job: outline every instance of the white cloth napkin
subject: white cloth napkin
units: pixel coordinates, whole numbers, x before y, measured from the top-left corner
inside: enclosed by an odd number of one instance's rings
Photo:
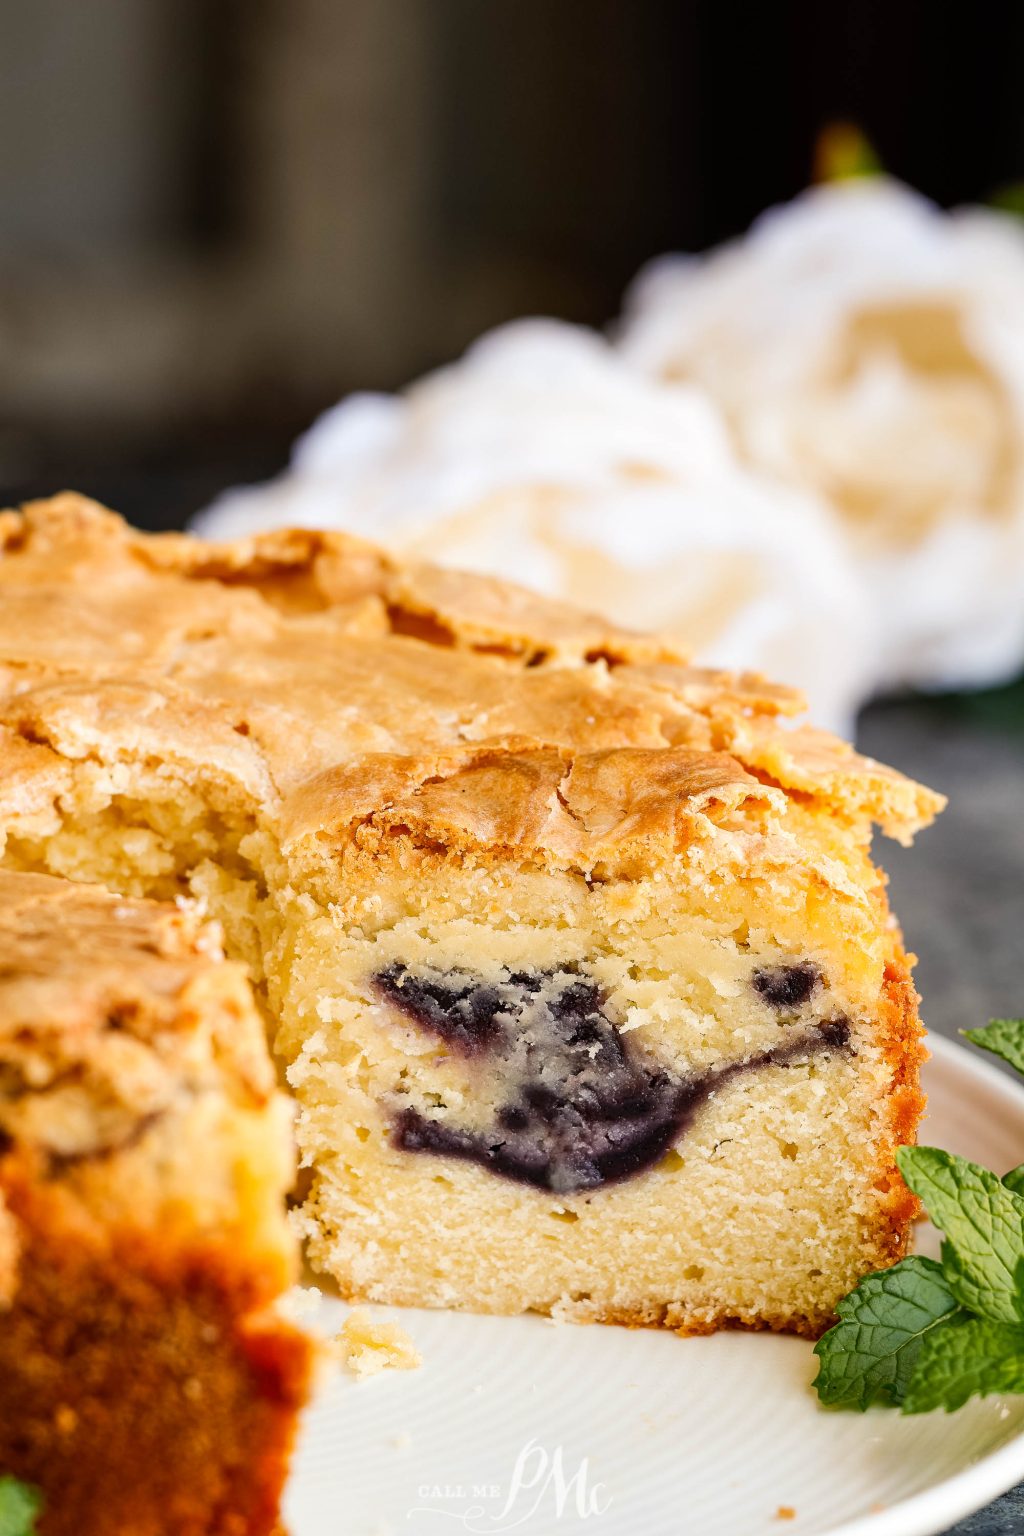
[[[1016,672],[1024,660],[1024,223],[1010,215],[977,209],[948,214],[885,177],[819,187],[761,217],[746,237],[703,258],[667,257],[643,271],[629,294],[619,340],[624,358],[646,378],[699,382],[723,409],[737,453],[762,473],[813,494],[829,508],[871,605],[880,690],[909,683],[935,688],[994,682]]]
[[[721,415],[703,390],[647,377],[591,331],[551,321],[524,321],[487,335],[459,362],[416,383],[403,396],[354,395],[324,415],[296,445],[288,471],[266,486],[228,492],[196,521],[199,533],[221,539],[287,523],[343,528],[438,561],[503,576],[606,613],[628,627],[673,629],[687,640],[700,660],[740,668],[758,668],[806,689],[817,721],[844,731],[878,674],[865,598],[834,517],[813,494],[767,478],[741,463]]]

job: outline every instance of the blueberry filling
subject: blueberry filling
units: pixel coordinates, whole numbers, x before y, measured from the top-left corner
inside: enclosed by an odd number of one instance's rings
[[[759,968],[753,972],[752,981],[754,988],[765,1002],[779,1010],[798,1008],[807,1002],[821,978],[819,969],[811,961],[791,965]]]
[[[428,1152],[473,1161],[501,1176],[561,1193],[592,1189],[636,1175],[656,1164],[693,1119],[701,1105],[720,1086],[742,1073],[849,1046],[849,1022],[838,1015],[784,1044],[744,1060],[682,1077],[674,1076],[608,1018],[596,983],[571,970],[511,974],[508,981],[495,985],[477,982],[466,972],[416,974],[394,965],[375,977],[379,991],[417,1025],[432,1032],[464,1054],[491,1060],[507,1093],[487,1130],[470,1130],[410,1106],[399,1113],[394,1124],[394,1144],[408,1152]]]
[[[378,973],[375,978],[376,987],[383,997],[421,1026],[437,1034],[456,1049],[469,1056],[480,1055],[501,1045],[504,1035],[501,996],[497,987],[482,985],[467,973],[455,971],[415,974],[397,963]]]
[[[850,1024],[846,1016],[842,1014],[836,1014],[827,1020],[819,1021],[816,1027],[825,1045],[837,1049],[843,1049],[849,1045],[850,1037]]]

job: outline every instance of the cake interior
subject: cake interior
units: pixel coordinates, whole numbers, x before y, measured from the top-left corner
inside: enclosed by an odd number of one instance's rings
[[[165,769],[133,769],[132,798],[112,792],[99,767],[60,802],[22,820],[7,842],[5,863],[105,884],[125,894],[199,897],[224,927],[227,952],[249,964],[298,1113],[306,1196],[297,1217],[311,1260],[354,1299],[657,1324],[699,1331],[729,1323],[819,1332],[860,1274],[900,1256],[909,1200],[890,1172],[901,1115],[892,1098],[918,1060],[912,990],[862,838],[790,803],[787,823],[821,861],[840,835],[849,875],[844,887],[824,888],[814,866],[744,859],[744,878],[695,854],[672,870],[582,872],[509,856],[494,860],[394,836],[364,847],[286,849],[257,815],[217,806],[214,793]],[[762,812],[755,801],[718,815],[720,832],[756,841]],[[910,1125],[918,1103],[910,1080],[903,1117]]]

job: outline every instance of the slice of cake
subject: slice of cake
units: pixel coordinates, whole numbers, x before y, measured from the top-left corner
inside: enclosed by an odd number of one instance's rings
[[[290,1105],[279,1093],[244,974],[217,953],[216,936],[182,911],[43,876],[0,871],[0,1469],[38,1486],[44,1494],[43,1536],[255,1536],[276,1530],[279,1494],[311,1364],[311,1343],[271,1310],[276,1296],[295,1278],[296,1256],[283,1205],[293,1172]]]
[[[273,1026],[276,1051],[299,1104],[298,1138],[309,1181],[301,1218],[311,1258],[351,1298],[708,1329],[731,1323],[818,1332],[857,1277],[902,1255],[914,1206],[895,1169],[895,1148],[915,1136],[921,1035],[907,961],[869,851],[872,821],[903,841],[934,815],[940,799],[830,737],[790,725],[801,699],[758,678],[695,670],[665,641],[630,634],[497,582],[404,563],[346,536],[288,532],[220,546],[176,536],[143,537],[97,507],[68,496],[0,518],[0,827],[8,867],[66,874],[139,895],[200,895],[224,925],[229,952],[248,961]]]

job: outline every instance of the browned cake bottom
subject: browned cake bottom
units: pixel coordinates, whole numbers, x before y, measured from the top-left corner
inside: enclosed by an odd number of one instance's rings
[[[173,1253],[135,1234],[102,1245],[83,1240],[83,1233],[54,1225],[44,1192],[37,1191],[11,1203],[26,1240],[16,1298],[0,1329],[0,1467],[46,1490],[39,1536],[253,1536],[274,1531],[298,1411],[308,1388],[312,1347],[304,1336],[267,1312],[229,1255],[211,1248]]]

